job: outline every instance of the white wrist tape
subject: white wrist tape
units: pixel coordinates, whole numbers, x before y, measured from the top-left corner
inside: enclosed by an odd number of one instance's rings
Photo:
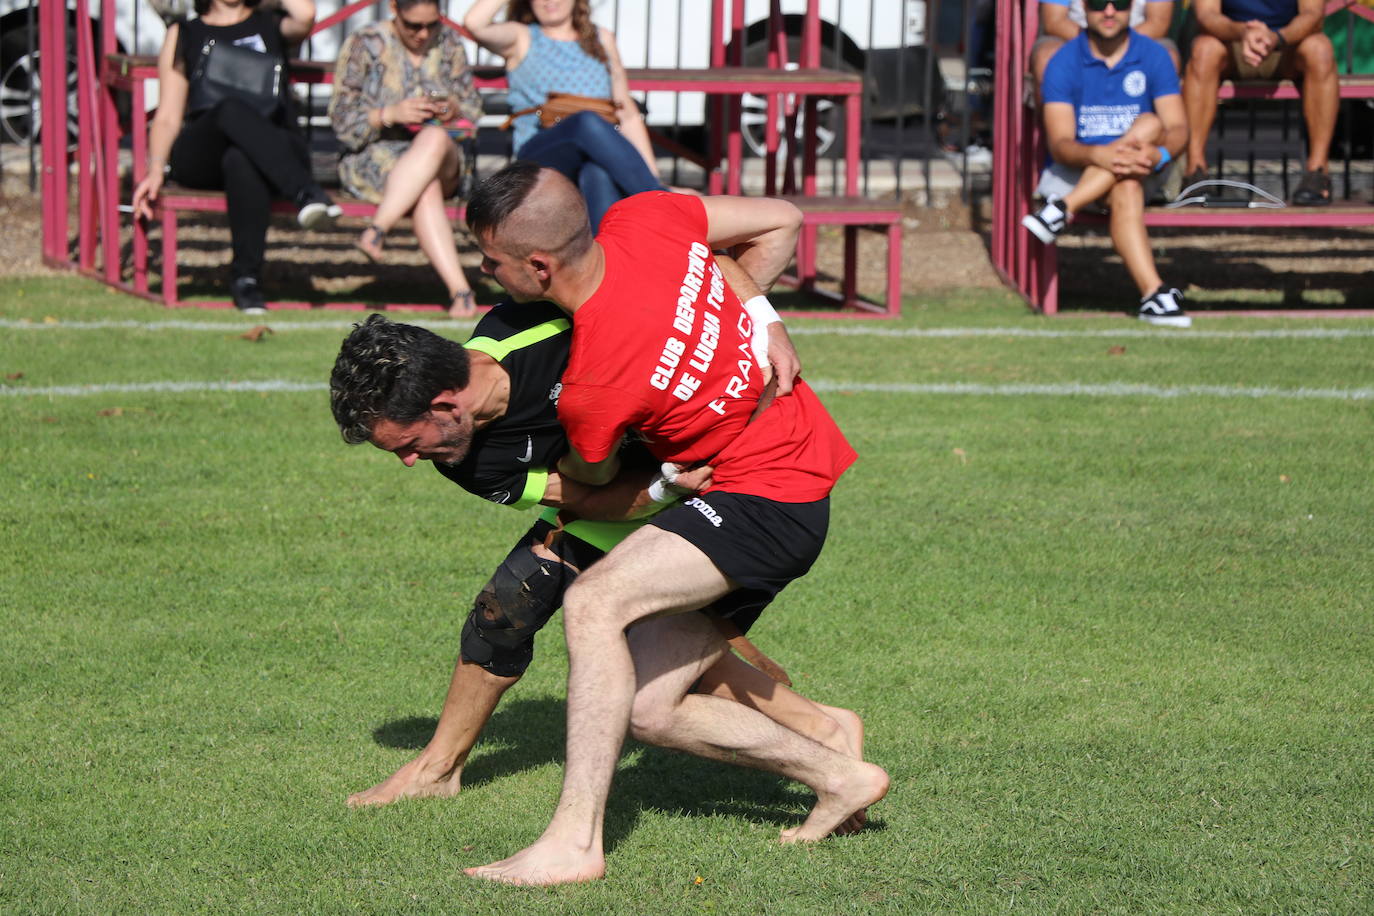
[[[647,488],[647,494],[653,504],[664,504],[676,501],[680,494],[670,488],[667,480],[661,475],[654,478]]]
[[[747,300],[743,305],[753,324],[753,335],[751,341],[751,347],[757,363],[762,369],[770,364],[767,355],[769,339],[768,325],[780,319],[776,311],[764,296],[760,295]]]

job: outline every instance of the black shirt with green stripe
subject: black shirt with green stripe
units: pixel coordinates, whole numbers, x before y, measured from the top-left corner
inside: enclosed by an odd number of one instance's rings
[[[563,311],[548,302],[517,303],[509,300],[491,309],[479,322],[465,347],[484,353],[496,360],[510,376],[510,393],[505,415],[475,433],[467,457],[456,465],[433,464],[438,471],[468,491],[490,501],[519,508],[534,506],[544,495],[549,471],[568,450],[567,438],[557,418],[557,406],[562,374],[568,361],[571,339],[571,321]]]

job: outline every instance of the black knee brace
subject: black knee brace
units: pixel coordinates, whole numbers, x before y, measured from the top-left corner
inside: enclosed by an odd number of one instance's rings
[[[565,591],[577,574],[563,563],[538,557],[531,550],[532,542],[527,536],[511,551],[479,594],[462,631],[461,650],[464,661],[479,665],[496,676],[513,677],[522,675],[532,659],[534,637],[561,605]]]

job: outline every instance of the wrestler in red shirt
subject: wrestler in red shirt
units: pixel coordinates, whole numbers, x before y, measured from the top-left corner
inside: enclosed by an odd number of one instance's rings
[[[830,489],[856,456],[812,391],[782,370],[772,403],[755,356],[749,301],[743,308],[709,255],[712,247],[727,248],[760,289],[770,287],[794,252],[802,214],[788,202],[763,198],[695,198],[651,191],[612,206],[594,240],[578,190],[557,172],[517,161],[479,184],[468,202],[468,223],[484,255],[483,265],[516,300],[549,299],[573,316],[572,355],[564,375],[558,412],[576,452],[559,460],[559,473],[596,484],[615,474],[617,445],[628,431],[644,437],[656,456],[679,463],[709,462],[715,482],[707,491],[659,513],[580,576],[564,597],[564,622],[569,654],[567,764],[556,814],[538,841],[506,860],[467,870],[474,877],[519,884],[558,884],[604,877],[603,822],[615,763],[627,730],[637,739],[716,760],[765,769],[801,781],[816,793],[817,803],[803,823],[782,832],[782,842],[812,842],[862,826],[867,806],[884,797],[889,780],[882,768],[802,738],[743,703],[723,703],[689,693],[691,686],[729,647],[702,608],[746,630],[783,587],[810,570],[828,531]],[[780,367],[796,354],[768,347],[769,360]],[[784,329],[770,316],[757,320],[780,337]]]
[[[752,352],[753,323],[716,265],[706,242],[706,212],[700,197],[650,191],[619,202],[607,214],[596,240],[605,253],[605,275],[598,289],[576,312],[572,352],[559,402],[559,415],[575,449],[587,462],[600,462],[613,453],[627,428],[636,430],[658,458],[683,464],[711,463],[715,481],[710,489],[759,496],[783,502],[810,502],[824,498],[857,456],[813,391],[799,379],[789,396],[778,398],[750,423],[764,389],[763,373]]]

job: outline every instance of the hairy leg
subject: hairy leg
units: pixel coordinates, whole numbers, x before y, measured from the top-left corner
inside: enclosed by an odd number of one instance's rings
[[[629,639],[636,667],[637,687],[631,718],[631,733],[639,740],[715,760],[762,769],[803,782],[816,792],[819,800],[804,824],[783,833],[783,841],[815,841],[849,822],[851,817],[882,797],[887,787],[887,775],[879,768],[829,748],[785,728],[750,707],[706,695],[685,693],[705,668],[728,653],[728,647],[710,620],[698,614],[684,614],[650,620],[630,630]],[[863,826],[861,820],[847,829]]]
[[[840,753],[855,759],[862,759],[863,723],[859,716],[850,710],[826,705],[812,700],[779,683],[730,652],[725,652],[718,661],[701,676],[697,689],[699,693],[737,702],[753,708],[784,727]]]
[[[461,773],[469,753],[504,692],[518,681],[519,677],[499,677],[474,664],[464,663],[460,656],[455,668],[434,735],[420,754],[383,781],[364,791],[353,794],[347,799],[350,806],[357,807],[389,804],[405,798],[448,797],[458,794],[461,788]]]
[[[732,585],[702,552],[677,535],[650,526],[637,531],[580,578],[565,598],[565,625],[570,657],[568,705],[568,754],[562,794],[551,824],[533,845],[503,861],[466,871],[473,876],[516,884],[551,884],[590,880],[604,876],[602,828],[611,779],[636,698],[637,672],[639,689],[657,708],[684,694],[692,682],[722,654],[724,642],[703,617],[680,612],[701,607],[729,591]],[[818,792],[818,804],[801,828],[784,833],[784,841],[821,839],[855,811],[877,800],[886,792],[887,778],[881,769],[842,756],[789,731],[746,706],[695,695],[677,703],[668,726],[657,716],[652,727],[674,746],[710,757],[752,763],[801,780]],[[645,657],[632,659],[624,631],[631,622],[658,616],[654,627],[671,625],[682,640],[653,639]]]

